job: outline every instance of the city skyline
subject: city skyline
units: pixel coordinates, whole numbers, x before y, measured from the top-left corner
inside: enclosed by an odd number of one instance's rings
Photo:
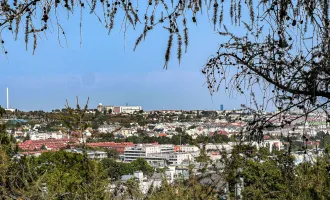
[[[79,96],[82,102],[90,96],[90,107],[96,107],[98,103],[120,105],[142,105],[146,110],[167,109],[181,109],[185,110],[194,109],[218,109],[221,103],[228,109],[239,108],[242,103],[247,103],[245,96],[237,96],[231,97],[223,90],[211,96],[205,83],[206,79],[200,71],[208,56],[214,52],[220,42],[219,37],[213,32],[206,16],[200,19],[200,26],[192,26],[190,43],[186,54],[184,54],[180,65],[174,58],[170,63],[168,71],[163,70],[164,62],[164,54],[168,37],[167,33],[159,29],[155,29],[143,43],[133,52],[134,43],[140,31],[129,32],[130,36],[124,42],[123,35],[117,27],[110,37],[104,32],[104,28],[95,23],[94,17],[86,17],[85,22],[86,26],[83,30],[83,43],[80,49],[79,26],[79,21],[74,18],[68,22],[64,21],[64,28],[75,22],[78,24],[67,29],[68,47],[63,48],[58,44],[57,37],[50,37],[46,40],[39,42],[35,55],[30,51],[26,51],[24,47],[24,37],[19,37],[18,41],[7,43],[8,59],[1,59],[0,91],[4,91],[6,87],[11,88],[11,106],[23,110],[50,110],[64,106],[67,97],[71,104],[75,104],[75,97]],[[5,92],[1,92],[0,105],[6,106]],[[172,58],[176,57],[176,52],[173,47]],[[161,48],[150,48],[157,45]],[[94,30],[99,37],[95,37]],[[201,53],[200,49],[204,49]]]
[[[194,108],[190,109],[172,108],[168,108],[164,106],[162,106],[159,108],[144,109],[142,106],[143,110],[149,111],[147,110],[217,110],[226,109],[225,105],[224,104],[220,104],[219,103],[218,108]],[[0,102],[4,101],[5,102],[4,105],[1,104],[1,106],[7,110],[12,110],[12,111],[16,109],[23,111],[33,111],[30,109],[21,109],[21,108],[9,105],[9,95],[8,93],[9,87],[5,88],[6,95],[5,96],[5,101],[2,99],[1,98]],[[97,109],[98,105],[109,106],[135,106],[141,106],[136,104],[131,104],[127,102],[125,103],[119,103],[115,104],[110,102],[102,103],[104,102],[100,102],[96,104],[92,103],[94,104],[89,103],[89,109]],[[65,107],[64,105],[63,107],[59,107],[47,109],[33,109],[36,110],[42,110],[49,111],[57,109],[61,109]],[[84,105],[86,103],[87,99],[87,98],[82,99],[78,97],[79,99],[79,103],[80,105]],[[71,106],[74,106],[74,104],[76,101],[76,99],[68,99]],[[228,109],[240,109],[238,108],[226,108]],[[149,107],[147,106],[146,106],[147,108]]]

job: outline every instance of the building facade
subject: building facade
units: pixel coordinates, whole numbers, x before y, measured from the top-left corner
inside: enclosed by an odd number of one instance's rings
[[[120,113],[134,114],[132,113],[137,112],[138,112],[142,110],[142,107],[140,106],[120,106]]]
[[[102,133],[110,133],[116,130],[117,127],[113,125],[102,125],[98,127],[98,131]]]
[[[175,153],[171,154],[169,160],[169,164],[178,165],[183,163],[184,162],[193,162],[194,160],[194,158],[192,154],[188,153],[183,153],[179,152],[181,153]]]
[[[116,150],[119,154],[124,154],[125,148],[128,147],[134,146],[133,142],[123,142],[119,143],[111,142],[96,142],[94,143],[87,143],[88,146],[93,148],[98,147],[108,149],[112,149]]]
[[[115,106],[109,105],[107,106],[101,104],[103,103],[101,103],[97,106],[97,110],[100,112],[105,112],[103,111],[109,112],[110,109],[113,113],[114,107]]]
[[[135,112],[138,112],[142,110],[142,107],[140,106],[105,106],[101,103],[97,106],[97,110],[100,112],[109,112],[111,109],[112,113],[117,114],[123,113],[132,114]]]
[[[154,144],[138,144],[132,147],[129,147],[125,148],[124,152],[124,156],[123,158],[124,162],[131,162],[139,158],[142,158],[146,160],[151,166],[156,167],[160,167],[160,168],[164,167],[168,165],[168,161],[170,157],[170,154],[174,152],[174,145],[160,145],[156,143]]]
[[[199,156],[199,152],[193,147],[190,152],[174,152],[175,146],[171,144],[166,144],[162,145],[156,144],[138,144],[133,147],[129,147],[125,148],[124,154],[123,158],[124,162],[131,162],[139,158],[145,159],[151,166],[161,168],[171,165],[176,165],[181,164],[185,162],[189,163],[194,161],[194,157],[198,154]],[[190,149],[186,150],[189,151]]]

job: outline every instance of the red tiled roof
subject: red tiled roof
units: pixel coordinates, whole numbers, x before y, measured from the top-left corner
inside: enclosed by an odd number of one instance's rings
[[[215,135],[213,134],[224,135],[229,135],[228,132],[227,132],[223,130],[218,130],[220,131],[210,132],[209,134],[211,137]]]
[[[228,133],[227,132],[223,130],[219,130],[218,132],[217,130],[217,134],[222,135],[228,135]]]
[[[120,143],[110,142],[96,142],[94,143],[87,143],[88,146],[93,147],[119,147],[134,146],[134,143],[132,142],[124,142]]]
[[[270,139],[270,136],[266,135],[264,135],[264,140]]]
[[[19,148],[23,149],[24,150],[39,150],[43,145],[47,147],[47,148],[56,149],[60,149],[66,147],[68,143],[78,144],[79,142],[79,140],[75,138],[71,139],[64,138],[66,139],[55,139],[37,140],[28,140],[24,142],[18,144]]]

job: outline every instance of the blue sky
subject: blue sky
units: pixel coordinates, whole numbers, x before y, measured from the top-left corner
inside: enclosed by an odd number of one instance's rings
[[[108,105],[141,105],[145,110],[162,109],[219,109],[221,103],[227,109],[239,108],[241,103],[247,103],[244,96],[231,97],[222,90],[211,97],[205,84],[205,76],[200,72],[209,55],[216,51],[221,41],[219,36],[213,30],[206,17],[199,19],[199,26],[190,24],[190,41],[188,53],[184,54],[180,67],[176,59],[175,44],[173,49],[172,58],[167,71],[163,70],[164,58],[168,36],[166,31],[159,27],[149,34],[146,40],[133,52],[134,43],[140,31],[128,30],[125,43],[120,27],[116,27],[109,37],[106,29],[99,23],[95,17],[88,16],[87,11],[84,16],[83,33],[83,44],[80,48],[79,27],[79,21],[75,18],[68,20],[62,20],[68,41],[68,47],[62,48],[58,43],[56,31],[42,36],[38,40],[38,45],[35,55],[32,55],[32,44],[29,51],[25,51],[24,36],[22,31],[18,41],[13,41],[11,35],[4,34],[8,52],[8,59],[1,55],[0,60],[1,71],[0,76],[0,105],[5,106],[6,87],[10,88],[10,107],[22,110],[50,110],[64,107],[66,97],[74,105],[75,96],[79,96],[83,102],[89,95],[90,99],[89,108],[95,108],[99,102]]]

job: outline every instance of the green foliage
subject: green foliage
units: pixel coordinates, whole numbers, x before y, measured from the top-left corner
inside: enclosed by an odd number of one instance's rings
[[[322,139],[321,138],[320,148],[326,148],[324,147],[330,146],[330,135],[324,135]]]
[[[77,98],[76,108],[74,109],[69,106],[68,102],[67,100],[66,108],[66,112],[62,113],[61,118],[61,119],[65,125],[65,126],[71,130],[78,131],[83,131],[87,128],[89,127],[89,122],[88,124],[86,118],[86,114],[88,107],[89,97],[87,101],[87,102],[84,107],[85,108],[81,108],[79,104],[78,97]]]
[[[126,163],[118,162],[115,160],[111,158],[106,158],[108,159],[103,159],[101,162],[104,168],[111,180],[118,180],[120,179],[122,175],[132,174],[136,171],[142,171],[145,175],[149,176],[152,175],[152,174],[154,170],[144,159],[140,158],[130,163]]]
[[[148,176],[153,175],[154,169],[143,159],[138,159],[130,163],[122,163],[110,158],[104,159],[100,162],[91,160],[86,161],[84,155],[62,151],[44,153],[37,157],[23,157],[17,161],[10,161],[6,153],[0,148],[0,184],[4,187],[0,187],[0,195],[10,200],[10,195],[27,199],[42,199],[41,187],[45,182],[48,190],[46,194],[46,199],[116,199],[104,190],[108,184],[117,180],[124,174],[132,174],[136,171],[141,171]],[[277,151],[272,154],[265,148],[257,149],[248,145],[239,145],[234,148],[230,156],[224,151],[220,161],[224,166],[219,170],[213,168],[213,172],[229,183],[229,196],[235,198],[235,185],[240,183],[244,186],[241,194],[243,199],[330,199],[330,178],[328,174],[330,170],[330,158],[328,150],[312,163],[303,163],[295,167],[293,156],[281,151]],[[179,180],[172,184],[163,181],[161,188],[152,188],[146,196],[142,195],[136,181],[131,180],[121,184],[127,188],[121,197],[136,199],[144,198],[149,199],[216,199],[225,194],[222,189],[214,186],[218,183],[202,184],[199,178],[191,174],[188,180]],[[205,153],[201,153],[201,155],[197,160],[205,164],[200,172],[204,174],[210,173],[209,168],[212,163]]]
[[[132,166],[133,171],[141,171],[148,176],[152,175],[153,171],[154,171],[152,167],[148,164],[146,160],[142,158],[139,158],[134,161],[130,163],[131,168]]]
[[[122,123],[120,124],[126,128],[131,128],[131,124],[126,122],[124,123]]]
[[[23,142],[24,142],[31,139],[30,136],[30,134],[28,132],[24,138],[23,137]]]
[[[330,188],[329,165],[329,156],[327,155],[322,158],[318,158],[317,162],[313,164],[309,163],[303,163],[299,165],[296,169],[296,179],[294,187],[298,199],[329,199],[330,197],[329,186]]]
[[[3,187],[0,187],[0,196],[5,197],[7,194],[7,190],[3,186],[7,184],[7,173],[9,165],[8,166],[9,160],[9,158],[5,151],[1,148],[0,149],[0,185]]]
[[[215,134],[212,136],[198,135],[195,141],[196,141],[197,144],[202,143],[224,143],[233,142],[237,140],[233,137],[235,136],[229,137],[225,135]]]
[[[124,185],[123,186],[127,188],[125,193],[123,195],[121,199],[140,199],[144,196],[140,190],[139,184],[138,180],[134,179],[131,179],[122,184]]]
[[[2,115],[6,114],[6,112],[4,108],[0,106],[0,116],[4,116]]]
[[[252,160],[248,160],[243,168],[242,175],[244,182],[243,198],[246,199],[288,199],[290,196],[290,191],[288,187],[284,171],[280,167],[275,160],[270,160],[270,159],[260,163],[260,162]]]
[[[108,158],[119,159],[119,154],[117,150],[113,149],[106,149],[107,154]]]
[[[23,157],[17,162],[11,162],[7,172],[7,182],[6,187],[9,191],[22,198],[41,198],[41,193],[39,189],[42,183],[46,183],[48,191],[47,194],[47,199],[72,199],[76,198],[83,199],[100,199],[104,198],[106,194],[105,189],[108,183],[106,174],[99,162],[90,160],[85,167],[83,164],[84,155],[62,151],[57,152],[47,152],[42,154],[38,157]]]
[[[5,124],[0,124],[0,149],[1,149],[9,156],[13,156],[16,152],[17,148],[16,147],[16,141],[12,134],[9,135],[6,131],[6,127]]]
[[[194,125],[191,125],[193,126],[189,126],[188,129],[189,130],[194,129],[198,126]]]
[[[176,127],[175,130],[176,132],[181,133],[183,132],[182,128],[180,127]]]
[[[193,199],[208,200],[218,200],[218,194],[217,194],[212,186],[202,185],[204,184],[199,183],[197,179],[193,177],[192,177],[187,180],[183,182],[179,182],[172,184],[174,185],[169,184],[165,181],[162,182],[162,186],[154,191],[153,194],[148,196],[147,199],[152,200],[160,200],[158,199],[166,200],[170,200],[174,199],[179,200]]]
[[[47,149],[45,145],[42,145],[40,149],[43,150],[47,150]]]
[[[301,151],[305,149],[303,149],[304,147],[304,142],[300,140],[293,140],[295,141],[291,141],[291,150],[294,151]]]

